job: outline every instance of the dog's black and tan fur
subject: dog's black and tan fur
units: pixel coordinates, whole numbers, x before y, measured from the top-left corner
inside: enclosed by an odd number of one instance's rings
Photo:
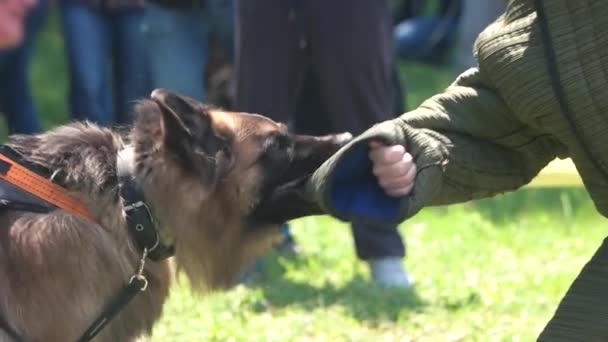
[[[14,136],[9,144],[27,159],[52,171],[54,179],[84,203],[98,220],[98,224],[58,209],[47,214],[12,211],[0,211],[0,314],[25,341],[75,341],[135,271],[140,255],[129,238],[118,186],[116,163],[118,152],[129,145],[134,147],[134,176],[158,222],[163,242],[174,244],[176,250],[175,263],[189,278],[195,288],[216,288],[230,285],[240,268],[268,244],[269,237],[280,221],[302,215],[319,213],[318,209],[300,197],[302,180],[344,142],[343,136],[303,137],[289,134],[284,126],[261,116],[210,109],[195,101],[158,89],[149,100],[143,100],[135,108],[136,120],[130,132],[124,134],[88,123],[73,123],[36,136]],[[155,262],[147,261],[145,271],[150,288],[136,297],[99,335],[97,341],[131,341],[149,332],[159,317],[168,294],[172,272],[168,261]],[[0,329],[0,341],[10,340]]]

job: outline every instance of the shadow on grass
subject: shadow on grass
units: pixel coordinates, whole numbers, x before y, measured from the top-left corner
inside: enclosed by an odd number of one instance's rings
[[[355,276],[345,284],[338,286],[330,283],[326,283],[320,286],[315,286],[309,282],[292,280],[285,277],[286,270],[280,261],[283,257],[272,255],[264,259],[263,275],[250,286],[261,289],[264,300],[255,304],[253,309],[260,312],[277,308],[284,308],[290,306],[295,306],[309,310],[334,306],[340,306],[350,313],[355,319],[374,322],[385,321],[397,321],[409,312],[421,310],[426,305],[418,295],[414,289],[381,288],[370,281],[360,276]],[[305,262],[306,256],[288,260],[297,265]]]

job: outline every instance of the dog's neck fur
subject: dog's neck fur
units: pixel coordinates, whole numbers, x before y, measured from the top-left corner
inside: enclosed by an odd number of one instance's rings
[[[118,152],[117,156],[116,167],[117,171],[117,175],[119,178],[122,177],[133,176],[135,169],[135,151],[133,146],[128,145]]]

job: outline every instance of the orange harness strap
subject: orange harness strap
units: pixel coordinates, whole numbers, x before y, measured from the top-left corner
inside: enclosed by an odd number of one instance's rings
[[[77,199],[69,194],[66,189],[55,183],[35,173],[4,155],[0,152],[0,160],[10,164],[6,172],[0,172],[0,178],[5,180],[23,190],[66,211],[86,218],[93,221],[96,221],[86,206]]]

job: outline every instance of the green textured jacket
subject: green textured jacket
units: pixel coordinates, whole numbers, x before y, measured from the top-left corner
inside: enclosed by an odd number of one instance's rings
[[[526,184],[555,157],[571,157],[598,209],[604,216],[608,216],[608,0],[511,0],[505,13],[479,35],[474,48],[479,66],[464,73],[442,93],[427,100],[420,107],[393,120],[375,126],[356,139],[327,162],[313,175],[310,190],[325,210],[343,220],[366,220],[400,222],[413,215],[422,207],[467,201],[517,189]],[[379,139],[392,143],[402,143],[413,154],[419,170],[413,194],[401,200],[388,199],[377,186],[365,155],[367,151],[366,140]]]
[[[418,108],[394,120],[376,125],[344,147],[313,174],[307,190],[325,211],[341,220],[398,223],[412,216],[423,207],[467,201],[514,190],[526,184],[555,157],[571,157],[575,164],[599,212],[608,217],[608,0],[511,0],[505,13],[481,33],[474,47],[479,66],[464,73],[442,93],[427,100]],[[539,341],[608,341],[608,238],[572,284],[551,320],[539,337]],[[418,170],[412,194],[399,199],[388,197],[377,184],[367,153],[369,140],[380,140],[390,144],[403,143],[415,159]]]

